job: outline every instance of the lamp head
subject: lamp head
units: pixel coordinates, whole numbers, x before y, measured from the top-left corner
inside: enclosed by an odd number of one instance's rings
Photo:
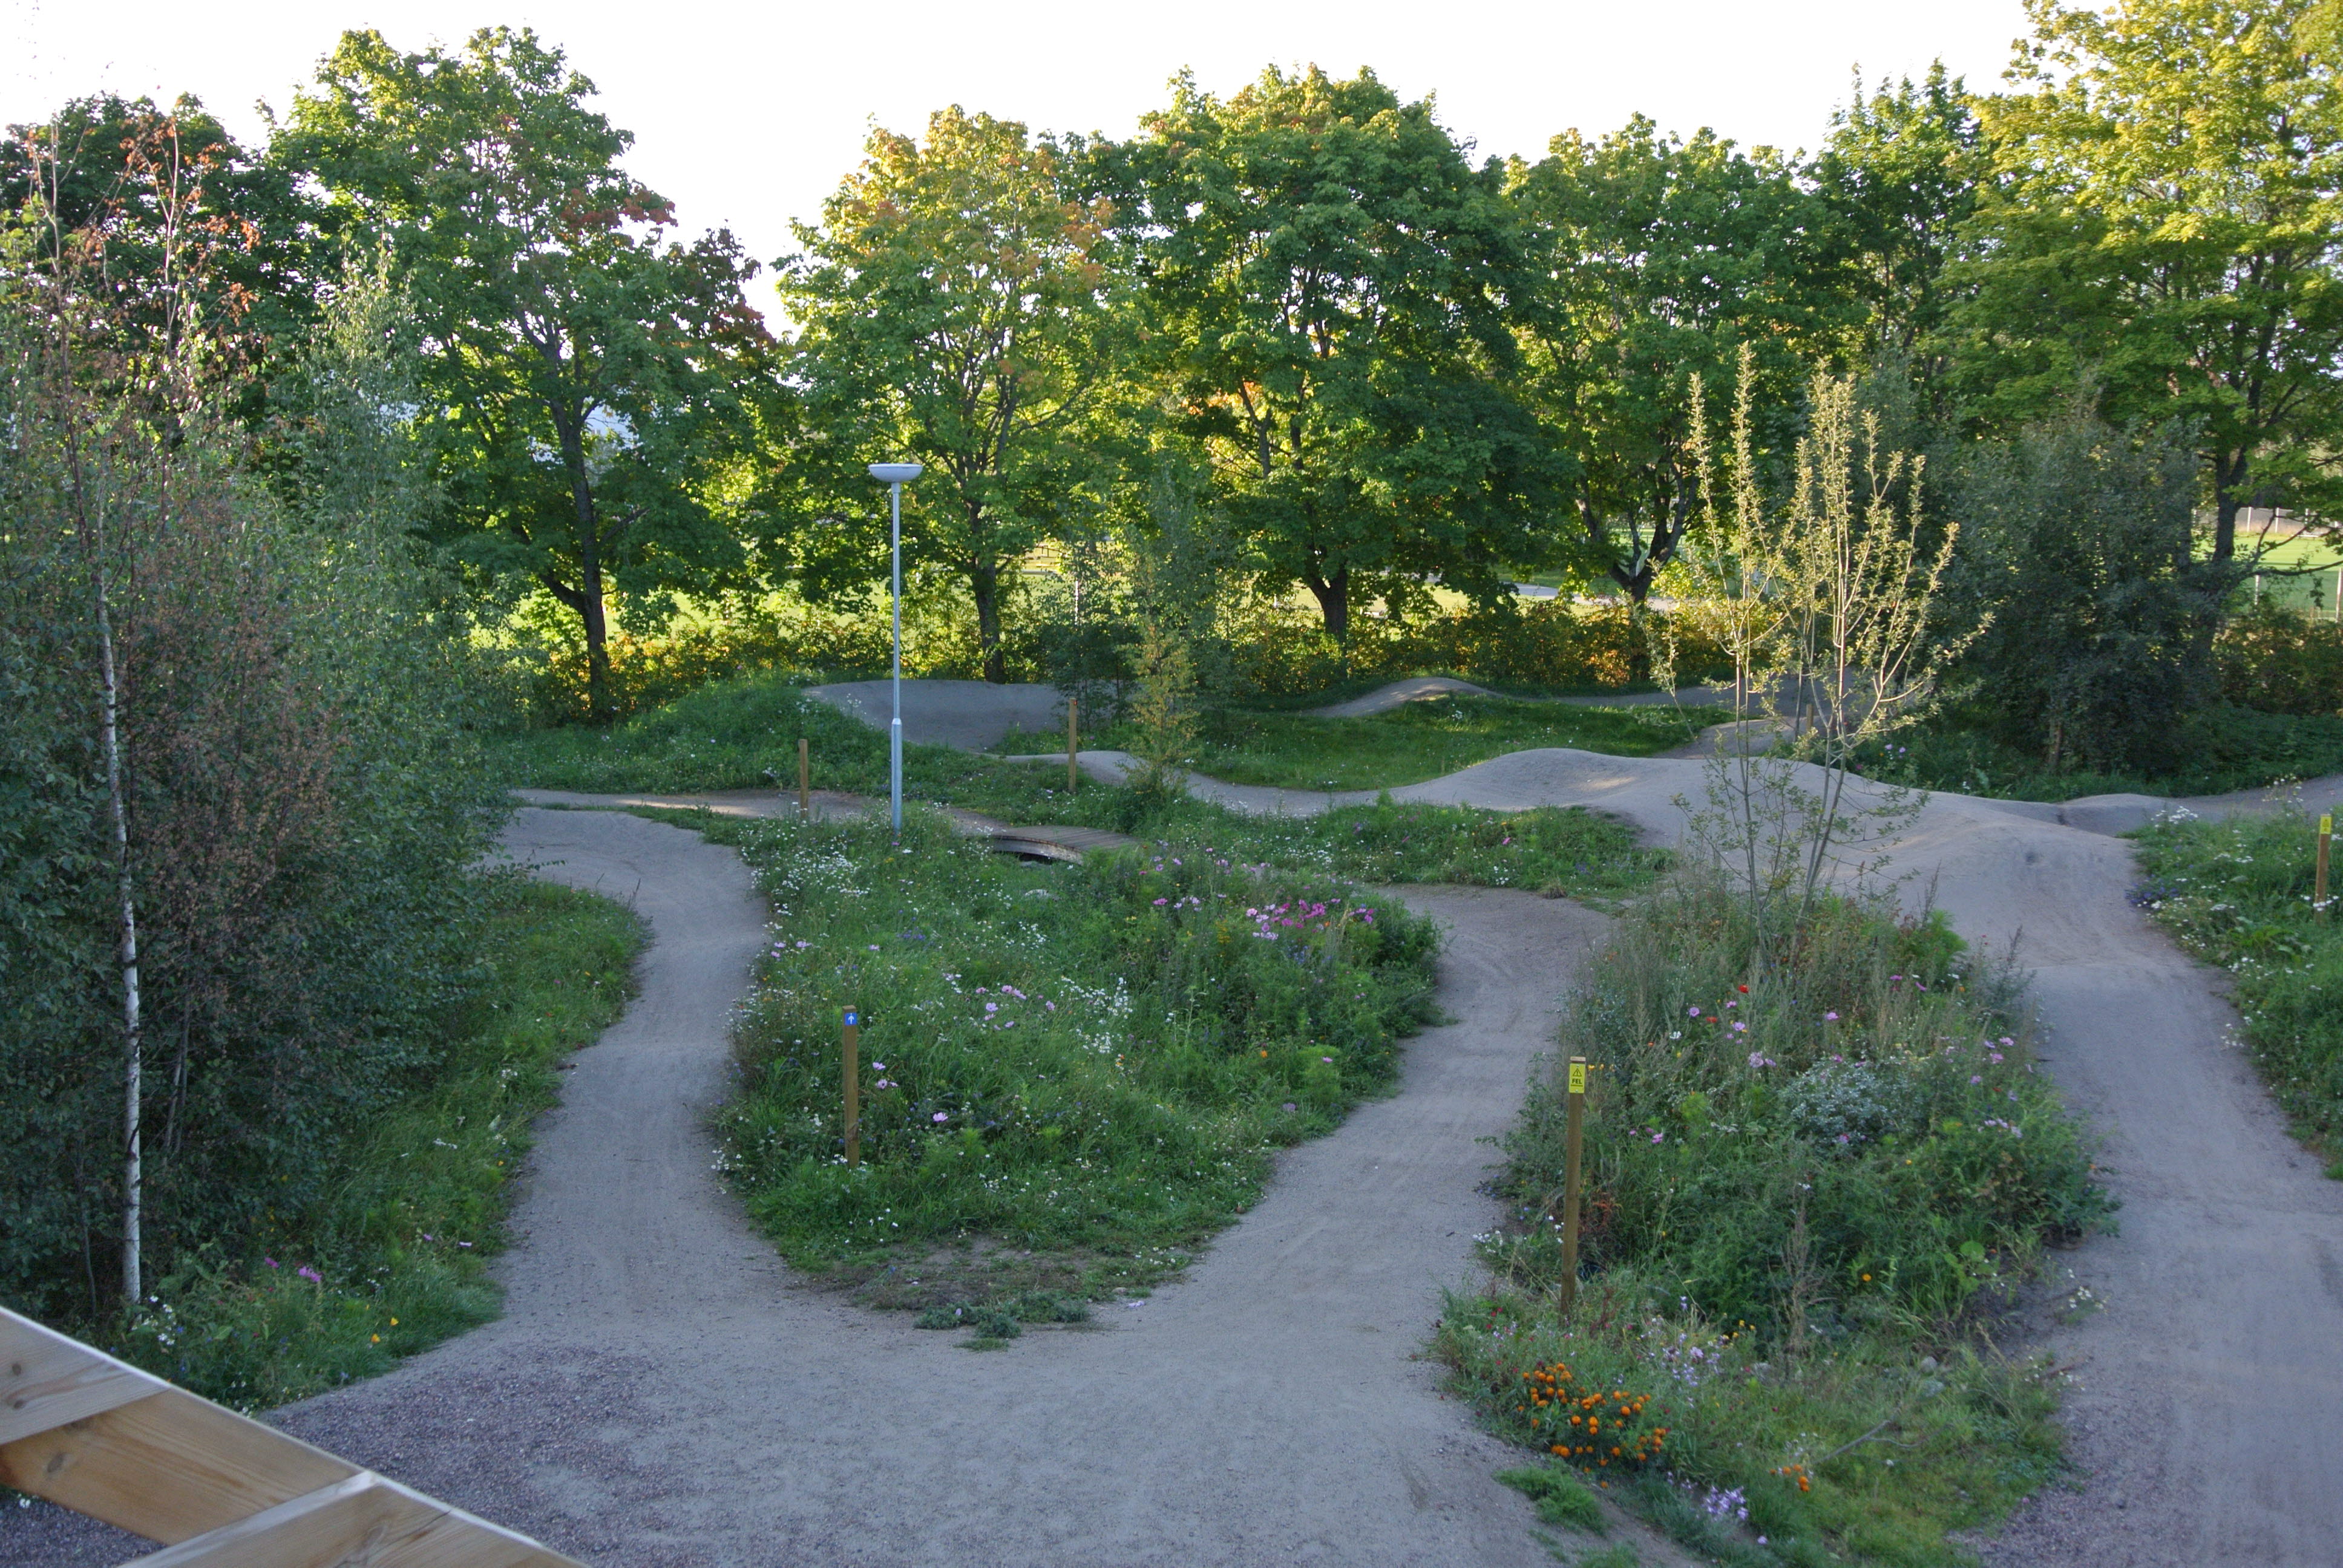
[[[871,477],[882,482],[896,484],[910,482],[919,477],[923,473],[923,464],[912,463],[875,463],[869,465],[868,471]]]

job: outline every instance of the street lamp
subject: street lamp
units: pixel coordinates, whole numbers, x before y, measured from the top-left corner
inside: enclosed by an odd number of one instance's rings
[[[920,463],[873,463],[867,468],[871,477],[890,487],[890,518],[893,649],[892,654],[892,717],[890,728],[890,808],[893,831],[900,837],[902,826],[901,610],[900,496],[903,484],[917,479],[924,470]]]

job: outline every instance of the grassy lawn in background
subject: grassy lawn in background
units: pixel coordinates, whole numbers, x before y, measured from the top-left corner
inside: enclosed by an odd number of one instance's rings
[[[2343,771],[2343,717],[2283,715],[2226,706],[2190,715],[2171,749],[2183,765],[2170,772],[2153,776],[2070,771],[2045,773],[2039,758],[2000,743],[1954,714],[1866,748],[1857,766],[1868,776],[1918,788],[2012,799],[2062,801],[2096,794],[2132,792],[2167,797],[2222,793]]]
[[[1380,789],[1423,782],[1510,752],[1541,748],[1569,748],[1620,756],[1646,757],[1682,744],[1707,727],[1729,717],[1723,709],[1661,705],[1614,708],[1460,696],[1422,700],[1367,718],[1326,719],[1281,712],[1223,709],[1208,714],[1192,764],[1200,773],[1232,783],[1310,789]],[[1118,729],[1101,741],[1114,746],[1130,739]]]
[[[529,1122],[557,1099],[559,1060],[618,1020],[633,990],[632,968],[643,931],[629,910],[594,895],[503,874],[490,890],[478,989],[450,1029],[442,1051],[405,1099],[376,1112],[346,1151],[340,1184],[300,1211],[273,1212],[247,1255],[202,1258],[153,1285],[158,1302],[136,1320],[116,1353],[211,1399],[245,1410],[269,1408],[390,1369],[399,1360],[495,1317],[500,1298],[485,1261],[501,1249],[509,1180],[529,1146]]]
[[[2313,910],[2316,825],[2297,812],[2218,822],[2190,819],[2155,823],[2137,835],[2145,879],[2132,895],[2192,954],[2231,972],[2247,1050],[2290,1120],[2294,1132],[2323,1158],[2329,1176],[2343,1180],[2343,925]]]
[[[1550,1075],[1533,1088],[1497,1183],[1513,1221],[1481,1240],[1493,1276],[1485,1292],[1451,1297],[1433,1348],[1489,1425],[1536,1458],[1503,1478],[1534,1495],[1550,1524],[1594,1522],[1587,1489],[1604,1490],[1709,1560],[1751,1568],[1850,1563],[1949,1566],[1974,1561],[1948,1533],[1988,1525],[2062,1468],[2054,1373],[2000,1356],[1987,1330],[2011,1288],[2036,1271],[2043,1245],[2103,1225],[2108,1206],[2091,1177],[2088,1147],[2049,1081],[2035,1071],[2021,987],[1970,956],[1940,920],[1902,920],[1879,906],[1833,900],[1815,912],[1786,961],[1755,965],[1742,906],[1711,883],[1670,882],[1627,911],[1564,1012],[1559,1051],[1598,1062],[1587,1098],[1585,1241],[1576,1310],[1557,1304],[1565,1087]]]

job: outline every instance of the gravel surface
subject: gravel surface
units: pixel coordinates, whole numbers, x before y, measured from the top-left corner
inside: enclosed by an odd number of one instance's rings
[[[905,742],[941,744],[973,751],[990,750],[1012,730],[1062,734],[1067,717],[1066,698],[1053,686],[1041,683],[990,683],[973,680],[907,679],[901,683]],[[881,679],[809,686],[805,691],[884,732],[890,727],[892,713],[891,681]]]
[[[1458,1021],[1414,1042],[1402,1092],[1284,1161],[1267,1197],[1182,1283],[1091,1330],[1034,1334],[982,1357],[792,1281],[713,1182],[700,1112],[722,1090],[725,1022],[760,935],[761,912],[738,859],[680,830],[604,812],[521,811],[510,842],[554,877],[631,900],[654,924],[641,1000],[579,1063],[537,1152],[505,1319],[375,1382],[283,1412],[299,1434],[587,1557],[608,1563],[1525,1563],[1550,1561],[1526,1533],[1527,1508],[1488,1479],[1505,1458],[1413,1359],[1444,1285],[1469,1275],[1469,1237],[1494,1216],[1474,1190],[1549,1029],[1556,993],[1600,919],[1570,904],[1495,890],[1411,890],[1407,897],[1452,926],[1441,996]],[[1910,902],[1932,896],[1966,938],[2032,969],[2054,1073],[2100,1130],[2123,1227],[2067,1256],[2106,1310],[2053,1331],[2081,1484],[2044,1493],[1980,1549],[1991,1568],[2330,1568],[2342,1560],[2343,1190],[2297,1148],[2236,1045],[2217,976],[2186,959],[2123,896],[2137,874],[2120,831],[2161,803],[2130,797],[2046,806],[1936,795],[1895,851]],[[1522,751],[1393,795],[1498,809],[1581,803],[1617,812],[1669,841],[1703,782],[1697,761]],[[0,1563],[118,1562],[120,1547],[37,1509],[0,1520]],[[1196,782],[1198,790],[1245,809],[1315,811],[1342,797]],[[2205,812],[2269,809],[2268,795],[2188,802]],[[2302,789],[2312,810],[2343,801],[2343,779]],[[1111,778],[1125,759],[1092,751],[1083,766]]]
[[[1991,1568],[2333,1568],[2343,1562],[2343,1192],[2296,1143],[2237,1045],[2218,973],[2187,959],[2125,896],[2137,877],[2129,845],[2114,837],[2173,802],[2119,795],[2053,805],[1936,795],[1893,851],[1908,905],[1933,899],[1976,948],[2013,954],[2032,971],[2052,1072],[2105,1138],[2102,1170],[2123,1205],[2118,1235],[2093,1239],[2069,1257],[2073,1286],[2088,1287],[2105,1309],[2050,1332],[2047,1348],[2071,1371],[2066,1410],[2082,1484],[2041,1494],[1979,1550]],[[1551,749],[1518,752],[1393,794],[1393,798],[1503,809],[1578,803],[1620,813],[1656,841],[1675,841],[1705,777],[1701,762]],[[2343,803],[2343,779],[2325,779],[2289,792],[2255,791],[2178,802],[2205,816],[2273,809],[2290,798],[2314,812]],[[1250,789],[1198,779],[1192,787],[1239,809],[1302,812],[1364,796]],[[1098,752],[1084,761],[1103,776],[1120,774],[1121,755]]]
[[[1473,1237],[1498,1217],[1479,1191],[1534,1056],[1549,1048],[1559,992],[1603,918],[1569,903],[1503,890],[1420,889],[1403,896],[1450,927],[1439,995],[1453,1020],[1411,1041],[1399,1093],[1361,1108],[1337,1133],[1284,1155],[1268,1195],[1180,1282],[1135,1305],[1105,1307],[1094,1327],[1031,1332],[1004,1352],[983,1355],[803,1283],[777,1263],[715,1180],[702,1116],[725,1084],[728,1021],[763,932],[763,910],[737,857],[688,832],[615,812],[520,810],[508,843],[550,876],[629,901],[652,922],[639,1000],[570,1072],[564,1104],[545,1121],[503,1272],[510,1289],[505,1317],[380,1379],[277,1412],[301,1436],[597,1564],[1488,1564],[1521,1568],[1553,1561],[1532,1536],[1528,1504],[1491,1478],[1515,1456],[1438,1392],[1438,1368],[1417,1358],[1445,1287],[1471,1278]],[[45,1528],[41,1509],[0,1526],[0,1562],[106,1563],[125,1555]],[[1673,1556],[1646,1541],[1643,1562]]]

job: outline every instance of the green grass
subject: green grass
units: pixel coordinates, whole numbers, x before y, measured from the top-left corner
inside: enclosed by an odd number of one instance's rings
[[[1533,1089],[1499,1184],[1514,1221],[1483,1242],[1493,1276],[1487,1291],[1452,1298],[1433,1346],[1493,1429],[1594,1484],[1712,1559],[1746,1565],[1846,1562],[1925,1565],[1967,1562],[1948,1533],[1989,1523],[2060,1469],[2054,1391],[2043,1368],[2003,1361],[1984,1332],[1991,1313],[2036,1266],[2042,1244],[2107,1222],[2082,1134],[2031,1061],[2019,989],[1971,958],[1940,920],[1903,921],[1860,902],[1824,905],[1784,959],[1761,963],[1738,906],[1710,884],[1669,883],[1628,912],[1565,1013],[1562,1047],[1598,1063],[1585,1116],[1586,1224],[1579,1300],[1567,1314],[1556,1305],[1561,1248],[1552,1218],[1563,1175],[1565,1098],[1551,1077]],[[1634,1406],[1600,1438],[1566,1422],[1577,1408],[1535,1397],[1566,1366],[1573,1385]],[[1649,1433],[1660,1449],[1649,1464],[1607,1452]]]
[[[1192,764],[1200,773],[1232,783],[1310,789],[1380,789],[1426,781],[1513,751],[1546,748],[1570,748],[1621,756],[1649,756],[1682,744],[1705,727],[1728,718],[1722,709],[1661,705],[1612,708],[1473,697],[1447,697],[1416,702],[1369,718],[1322,719],[1285,712],[1218,711],[1208,716]],[[1118,745],[1124,737],[1111,731],[1104,742]]]
[[[723,1166],[755,1219],[790,1263],[855,1287],[872,1303],[918,1309],[940,1327],[966,1320],[992,1340],[1035,1312],[1147,1285],[1184,1267],[1198,1245],[1256,1201],[1274,1151],[1332,1129],[1355,1101],[1393,1082],[1400,1039],[1430,1015],[1436,930],[1390,899],[1310,870],[1261,866],[1202,845],[1095,854],[1081,866],[1029,866],[958,837],[934,813],[912,811],[899,846],[880,822],[705,821],[709,835],[739,846],[774,906],[773,938],[739,1027],[740,1090],[719,1117]],[[840,1009],[860,1005],[864,1103],[860,1166],[843,1163]]]
[[[2219,822],[2191,819],[2156,823],[2137,835],[2146,879],[2133,894],[2192,954],[2231,972],[2247,1050],[2290,1120],[2294,1132],[2328,1161],[2328,1174],[2343,1179],[2343,924],[2314,912],[2315,826],[2300,814],[2288,812]]]
[[[1313,818],[1251,819],[1195,799],[1151,798],[1090,779],[1070,793],[1059,769],[995,762],[943,747],[906,747],[906,789],[910,799],[985,811],[1021,825],[1074,824],[1182,842],[1211,842],[1243,860],[1281,864],[1363,881],[1441,881],[1532,889],[1560,895],[1613,898],[1642,885],[1665,860],[1662,854],[1637,849],[1633,834],[1614,820],[1577,808],[1503,813],[1381,801]],[[814,787],[878,796],[886,792],[885,738],[779,678],[752,677],[709,687],[608,731],[570,729],[509,734],[497,742],[505,776],[517,784],[590,792],[679,792],[794,786],[798,736],[811,739]],[[1508,703],[1544,720],[1573,721],[1591,710]],[[1641,739],[1665,734],[1636,722]],[[1404,723],[1383,732],[1405,738]],[[1598,723],[1618,715],[1594,709]]]
[[[2343,717],[2285,715],[2223,705],[2191,715],[2171,739],[2172,767],[2152,774],[2043,771],[2040,758],[2003,744],[1956,715],[1866,748],[1859,766],[1870,776],[1914,787],[2011,799],[2063,801],[2090,795],[2130,792],[2168,797],[2223,793],[2343,771]]]
[[[428,1079],[385,1113],[345,1152],[341,1184],[304,1211],[278,1214],[246,1253],[197,1257],[152,1287],[158,1301],[132,1322],[116,1352],[206,1396],[244,1410],[268,1408],[389,1369],[399,1360],[494,1317],[500,1299],[484,1264],[502,1246],[508,1177],[529,1145],[528,1123],[557,1098],[559,1060],[617,1020],[632,990],[631,968],[643,937],[632,914],[594,895],[506,876],[498,878],[482,940],[482,981]]]

